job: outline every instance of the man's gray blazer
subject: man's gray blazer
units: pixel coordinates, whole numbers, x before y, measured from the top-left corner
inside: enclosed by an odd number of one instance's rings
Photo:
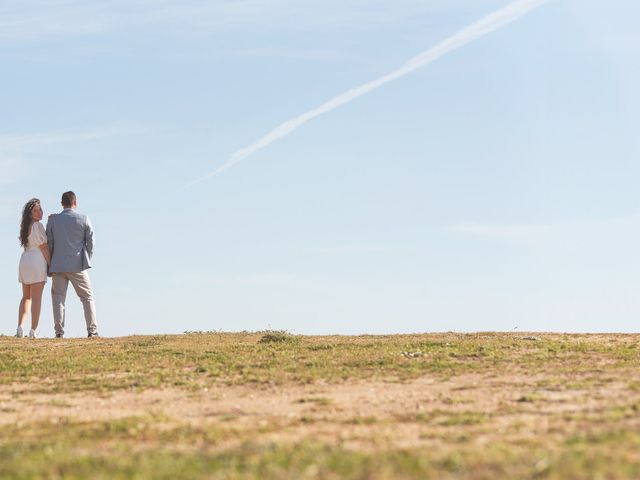
[[[91,222],[87,216],[78,213],[73,209],[68,208],[56,215],[49,218],[46,229],[49,249],[51,254],[51,262],[48,273],[76,273],[92,267],[90,261],[93,255],[94,243],[94,237]]]

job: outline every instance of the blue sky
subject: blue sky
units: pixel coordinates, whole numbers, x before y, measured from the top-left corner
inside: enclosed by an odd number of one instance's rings
[[[6,0],[0,4],[0,238],[0,333],[14,333],[20,289],[17,279],[19,213],[26,199],[40,197],[46,213],[58,210],[60,193],[71,188],[79,195],[80,210],[92,217],[97,238],[94,279],[101,335],[190,331],[284,329],[299,333],[367,333],[494,330],[637,331],[640,320],[640,210],[638,206],[640,85],[640,4],[627,0],[553,0],[521,19],[421,69],[314,120],[214,178],[185,189],[185,185],[222,165],[235,151],[253,143],[276,126],[353,87],[379,77],[508,2],[504,0],[380,0],[114,1],[110,2]],[[84,335],[80,303],[70,294],[68,328],[70,335]],[[41,334],[53,335],[50,298],[46,290]]]

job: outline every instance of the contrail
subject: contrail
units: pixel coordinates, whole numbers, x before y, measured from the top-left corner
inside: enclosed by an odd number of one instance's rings
[[[550,0],[516,0],[467,27],[433,47],[412,58],[401,67],[383,76],[351,89],[335,97],[316,108],[281,124],[256,142],[235,152],[224,164],[210,173],[186,185],[188,187],[215,176],[235,165],[247,157],[291,133],[307,122],[321,115],[329,112],[392,81],[402,77],[433,62],[441,57],[494,31],[518,19]]]

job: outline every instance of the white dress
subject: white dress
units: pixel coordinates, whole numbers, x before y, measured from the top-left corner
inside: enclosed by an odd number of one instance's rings
[[[28,237],[28,242],[21,257],[19,264],[19,282],[26,285],[43,282],[47,282],[47,264],[44,255],[38,246],[47,243],[47,237],[45,229],[40,222],[34,222],[32,226],[31,231]]]

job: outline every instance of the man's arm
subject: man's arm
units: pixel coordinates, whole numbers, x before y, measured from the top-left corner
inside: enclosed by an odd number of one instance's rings
[[[45,259],[48,266],[50,266],[51,262],[51,257],[49,251],[49,249],[47,243],[40,245],[39,248],[41,251]]]
[[[53,257],[54,243],[53,228],[53,224],[55,217],[56,216],[51,215],[48,219],[46,229],[47,242],[50,256]]]
[[[86,217],[85,229],[84,233],[85,241],[85,246],[89,259],[91,259],[93,255],[94,247],[94,234],[92,225],[90,219]]]

